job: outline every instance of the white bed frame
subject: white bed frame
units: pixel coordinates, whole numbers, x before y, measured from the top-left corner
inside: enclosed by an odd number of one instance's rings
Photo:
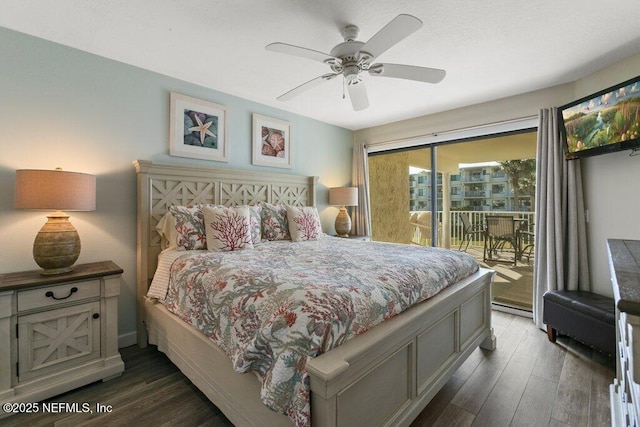
[[[391,425],[407,425],[417,416],[457,369],[478,346],[488,350],[494,350],[496,343],[491,324],[491,286],[494,271],[481,269],[477,273],[451,286],[429,300],[419,304],[307,363],[307,370],[311,379],[312,426]],[[194,328],[178,319],[160,304],[145,297],[160,253],[160,238],[154,227],[170,205],[185,205],[191,203],[214,203],[226,205],[248,204],[262,201],[298,205],[314,205],[317,177],[173,165],[162,165],[140,160],[134,163],[137,172],[138,200],[137,294],[138,302],[138,344],[143,347],[148,343],[154,344],[237,426],[264,426],[292,425],[287,417],[269,410],[259,401],[260,385],[254,374],[235,374],[230,360],[215,344]]]

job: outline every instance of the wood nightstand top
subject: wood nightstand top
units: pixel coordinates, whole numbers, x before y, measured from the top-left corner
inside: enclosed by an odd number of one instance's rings
[[[22,289],[72,281],[118,274],[122,274],[123,270],[112,261],[104,261],[91,263],[75,265],[72,272],[57,275],[45,276],[40,274],[41,270],[34,270],[12,273],[0,274],[0,291],[7,291],[22,288]]]
[[[370,236],[354,235],[350,235],[346,237],[334,235],[332,237],[340,238],[345,239],[355,240],[364,241],[371,241],[371,240]]]

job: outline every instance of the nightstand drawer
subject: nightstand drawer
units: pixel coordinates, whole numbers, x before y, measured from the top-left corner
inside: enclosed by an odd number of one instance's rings
[[[100,279],[93,280],[74,282],[23,291],[19,291],[17,295],[17,300],[18,312],[34,309],[50,307],[55,305],[93,298],[98,298],[100,295]]]

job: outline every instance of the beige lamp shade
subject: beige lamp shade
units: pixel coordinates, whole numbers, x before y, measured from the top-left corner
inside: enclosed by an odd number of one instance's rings
[[[336,206],[358,206],[358,187],[334,187],[329,189],[329,204]]]
[[[33,247],[33,256],[37,264],[44,269],[41,273],[45,275],[62,274],[73,270],[73,265],[79,256],[81,247],[79,236],[76,229],[68,220],[69,216],[61,210],[84,211],[94,211],[96,206],[96,181],[95,176],[81,173],[63,171],[59,170],[17,170],[15,184],[14,207],[18,209],[44,209],[56,211],[47,216],[48,220],[37,234]]]
[[[96,207],[96,179],[94,175],[58,170],[34,170],[26,169],[16,171],[14,207],[18,209],[39,209],[73,211],[93,211]]]

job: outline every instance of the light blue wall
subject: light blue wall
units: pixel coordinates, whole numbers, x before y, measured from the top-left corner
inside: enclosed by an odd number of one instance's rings
[[[211,167],[226,167],[320,176],[317,200],[325,231],[332,232],[336,209],[327,207],[327,188],[350,183],[353,132],[263,105],[19,33],[0,27],[0,273],[36,269],[31,252],[34,237],[44,222],[46,213],[14,210],[12,206],[15,169],[53,169],[59,166],[66,170],[95,174],[97,178],[97,210],[93,212],[71,212],[71,220],[80,233],[83,247],[78,263],[111,259],[125,270],[119,305],[119,331],[122,343],[132,342],[135,330],[136,206],[134,159],[145,159],[163,163],[177,163]],[[177,92],[223,105],[228,108],[230,157],[229,164],[168,156],[169,92]],[[293,125],[292,170],[251,166],[251,138],[252,112],[288,121]]]

